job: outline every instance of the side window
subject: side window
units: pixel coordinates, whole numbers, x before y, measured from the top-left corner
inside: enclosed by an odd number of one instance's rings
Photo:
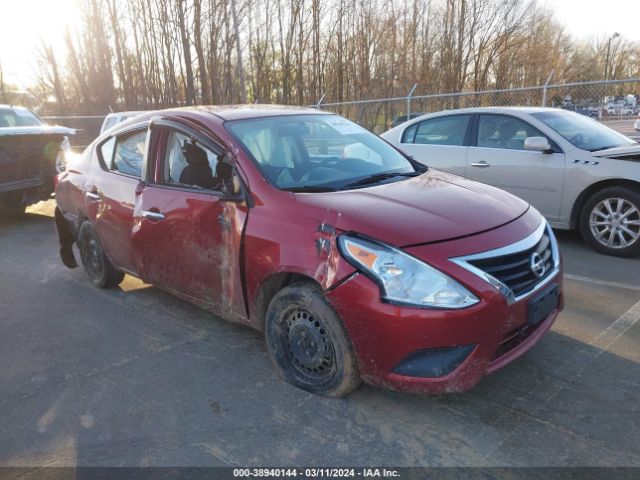
[[[524,150],[524,143],[527,137],[541,136],[547,139],[552,147],[557,151],[560,151],[554,142],[536,128],[524,121],[513,117],[501,115],[480,115],[478,124],[477,143],[477,147],[494,148],[516,150]]]
[[[223,162],[223,155],[207,148],[183,134],[172,130],[168,137],[164,162],[164,170],[163,183],[168,184],[207,189],[221,189],[220,178],[225,177],[223,170],[229,166]]]
[[[463,146],[466,133],[470,118],[470,115],[452,115],[425,120],[417,124],[414,137],[413,142],[409,142],[403,139],[405,143],[436,145]],[[406,138],[413,127],[412,125],[405,133]]]
[[[113,170],[125,174],[138,177],[141,177],[142,166],[145,150],[147,130],[143,130],[123,135],[116,137],[115,146],[111,168]]]
[[[401,142],[404,143],[414,143],[415,136],[417,128],[419,124],[420,123],[415,123],[406,129],[403,134]]]

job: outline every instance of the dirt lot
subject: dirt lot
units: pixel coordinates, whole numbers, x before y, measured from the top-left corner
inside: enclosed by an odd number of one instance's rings
[[[249,329],[229,324],[128,276],[120,289],[102,291],[91,287],[81,269],[67,270],[58,262],[51,202],[33,207],[22,221],[0,221],[0,461],[0,466],[57,465],[193,466],[216,465],[318,465],[389,466],[444,465],[557,466],[611,465],[640,466],[640,259],[626,260],[605,257],[588,250],[575,234],[559,233],[566,271],[566,308],[552,330],[533,350],[517,361],[486,379],[470,393],[426,398],[363,387],[346,400],[328,400],[302,392],[282,382],[271,368],[261,336]]]

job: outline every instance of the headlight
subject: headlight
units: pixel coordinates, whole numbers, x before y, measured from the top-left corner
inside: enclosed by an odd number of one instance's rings
[[[338,240],[340,250],[342,254],[351,264],[371,277],[380,285],[382,298],[388,301],[415,306],[454,309],[464,308],[478,303],[479,299],[460,284],[445,274],[409,255],[399,250],[371,241],[348,235],[341,235]]]

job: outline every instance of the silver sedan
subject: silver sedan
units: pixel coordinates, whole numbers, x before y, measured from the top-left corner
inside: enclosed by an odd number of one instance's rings
[[[640,254],[640,144],[588,117],[560,109],[524,107],[492,107],[454,110],[424,115],[404,123],[384,133],[382,137],[421,163],[501,188],[522,198],[541,211],[556,229],[580,229],[586,242],[602,253],[619,256],[634,256]]]

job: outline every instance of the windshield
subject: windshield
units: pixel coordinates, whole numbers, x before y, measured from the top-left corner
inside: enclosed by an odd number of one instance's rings
[[[0,108],[0,128],[7,127],[36,126],[42,125],[43,123],[38,117],[28,110],[23,108],[19,108],[15,109],[11,108]]]
[[[575,146],[582,149],[590,151],[594,151],[623,146],[635,143],[633,140],[613,130],[586,116],[571,112],[564,112],[553,111],[533,113],[532,115],[560,134]]]
[[[227,127],[253,158],[269,181],[279,189],[299,191],[337,190],[387,181],[399,180],[403,177],[420,174],[409,160],[381,139],[358,125],[339,116],[322,114],[312,115],[292,115],[227,122]]]

